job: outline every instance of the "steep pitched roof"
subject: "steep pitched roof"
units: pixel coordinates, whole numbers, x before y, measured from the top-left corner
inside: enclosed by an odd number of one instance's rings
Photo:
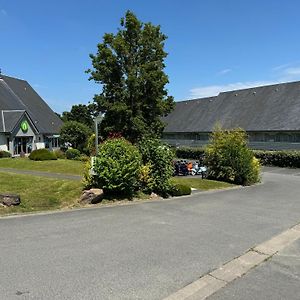
[[[63,123],[45,102],[34,90],[28,83],[27,81],[22,80],[2,75],[1,74],[0,85],[0,110],[25,110],[33,121],[39,132],[40,133],[58,133]],[[3,131],[3,125],[0,125],[0,132]],[[0,118],[2,118],[1,113]]]
[[[164,132],[211,132],[217,122],[224,128],[231,128],[240,127],[248,131],[289,131],[300,130],[300,82],[295,82],[272,85],[220,93],[218,96],[214,97],[177,102],[175,110],[164,119],[167,125]]]
[[[3,132],[12,132],[16,125],[21,119],[24,116],[25,112],[24,110],[16,111],[11,110],[9,111],[2,111],[2,124]]]

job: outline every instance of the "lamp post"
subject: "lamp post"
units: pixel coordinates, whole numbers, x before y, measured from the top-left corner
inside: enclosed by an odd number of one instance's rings
[[[95,160],[98,154],[98,125],[101,124],[102,121],[105,115],[105,113],[101,113],[96,117],[94,118],[95,130],[95,142],[96,152],[96,156],[92,157],[91,158],[91,162],[90,175],[96,175],[94,170],[94,166]]]
[[[102,121],[105,115],[105,113],[100,113],[97,117],[96,116],[94,120],[95,126],[95,141],[96,153],[96,157],[98,154],[98,125],[101,124]]]

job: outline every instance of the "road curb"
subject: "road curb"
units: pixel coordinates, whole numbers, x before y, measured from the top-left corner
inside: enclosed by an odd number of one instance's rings
[[[5,215],[0,216],[0,222],[2,218],[3,219],[38,216],[56,214],[64,213],[68,213],[85,210],[103,209],[108,208],[123,206],[128,206],[142,204],[151,203],[155,203],[159,201],[171,201],[180,199],[184,200],[184,199],[202,195],[217,193],[253,187],[253,186],[235,186],[231,187],[204,191],[200,191],[197,193],[183,196],[164,198],[160,197],[154,198],[147,200],[136,200],[121,202],[123,201],[104,204],[89,206],[70,208],[65,208],[57,210],[44,211],[32,212],[20,213],[16,213]]]
[[[225,287],[229,283],[241,277],[270,258],[279,251],[280,251],[295,241],[300,238],[300,223],[262,243],[256,246],[239,256],[226,263],[219,268],[212,271],[202,276],[202,277],[167,297],[163,300],[202,300],[207,298],[219,290]]]

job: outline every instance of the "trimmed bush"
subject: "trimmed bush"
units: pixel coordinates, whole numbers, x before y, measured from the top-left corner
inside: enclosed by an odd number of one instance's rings
[[[167,197],[170,191],[172,186],[170,180],[174,172],[173,167],[174,152],[167,146],[161,143],[160,140],[148,138],[144,138],[144,139],[140,141],[138,145],[140,152],[142,155],[143,164],[148,166],[151,179],[145,188],[144,192],[149,192],[153,191],[158,194],[164,197]]]
[[[191,193],[191,187],[188,186],[183,184],[175,184],[172,189],[171,191],[171,195],[173,196],[177,196],[190,195]]]
[[[300,168],[300,151],[270,151],[254,150],[253,152],[255,156],[255,157],[259,159],[261,164],[269,166],[286,167]]]
[[[106,195],[123,196],[127,196],[131,197],[139,188],[139,181],[142,162],[141,156],[137,148],[129,142],[122,138],[116,139],[109,139],[99,146],[99,152],[94,165],[94,169],[95,175],[85,178],[90,181],[88,185],[102,189]]]
[[[0,154],[0,158],[7,158],[11,157],[11,153],[6,151],[2,151],[1,149]]]
[[[81,155],[79,150],[71,148],[70,148],[66,151],[65,155],[66,153],[66,158],[71,160],[75,160],[80,158],[80,154]]]
[[[40,149],[32,151],[30,155],[29,154],[29,159],[37,161],[52,160],[57,160],[57,158],[54,153],[46,149]]]
[[[223,130],[220,128],[216,128],[211,137],[210,144],[206,147],[205,154],[205,164],[208,168],[208,177],[213,179],[220,180],[243,185],[249,185],[258,182],[260,179],[260,168],[258,160],[254,158],[253,152],[247,146],[247,136],[245,131],[241,129],[227,130]]]
[[[201,159],[204,155],[205,151],[204,148],[183,147],[182,147],[178,148],[176,148],[176,157],[182,159],[190,159],[201,160]]]

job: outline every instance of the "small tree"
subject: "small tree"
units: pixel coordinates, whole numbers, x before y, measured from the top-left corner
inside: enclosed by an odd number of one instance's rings
[[[161,117],[167,114],[173,109],[174,103],[173,97],[169,96],[165,86],[168,82],[168,77],[164,71],[165,66],[164,61],[167,55],[164,49],[164,42],[167,38],[161,31],[159,26],[155,26],[150,23],[144,23],[138,20],[136,16],[128,10],[124,18],[121,19],[121,27],[116,34],[105,34],[103,38],[103,42],[98,44],[98,50],[95,55],[91,54],[92,63],[93,69],[86,71],[91,74],[90,79],[102,85],[102,92],[94,97],[94,101],[97,105],[99,111],[106,112],[105,118],[101,124],[100,133],[105,139],[110,132],[118,132],[133,143],[146,134],[159,138],[164,128],[164,124],[161,120]]]
[[[60,134],[60,139],[63,145],[65,143],[70,143],[73,148],[77,149],[82,152],[85,149],[88,138],[91,134],[91,129],[87,126],[84,124],[80,123],[76,121],[68,121],[63,124]]]
[[[122,138],[117,139],[109,139],[99,146],[99,152],[94,165],[95,175],[89,178],[88,185],[96,187],[102,188],[105,194],[119,196],[131,196],[138,190],[140,174],[142,163],[141,156],[137,148],[129,142]]]
[[[260,179],[260,166],[258,161],[254,156],[252,151],[247,146],[247,136],[245,131],[239,128],[231,130],[223,130],[217,126],[211,136],[211,141],[205,150],[205,163],[208,167],[210,177],[214,179],[226,181],[244,185],[249,185],[258,182]]]
[[[174,168],[172,162],[174,158],[174,153],[168,146],[163,144],[158,139],[144,138],[140,140],[138,145],[141,153],[144,165],[149,168],[149,174],[150,178],[148,186],[146,188],[149,192],[153,191],[164,197],[168,196],[172,189],[172,185],[170,180],[174,172]]]

